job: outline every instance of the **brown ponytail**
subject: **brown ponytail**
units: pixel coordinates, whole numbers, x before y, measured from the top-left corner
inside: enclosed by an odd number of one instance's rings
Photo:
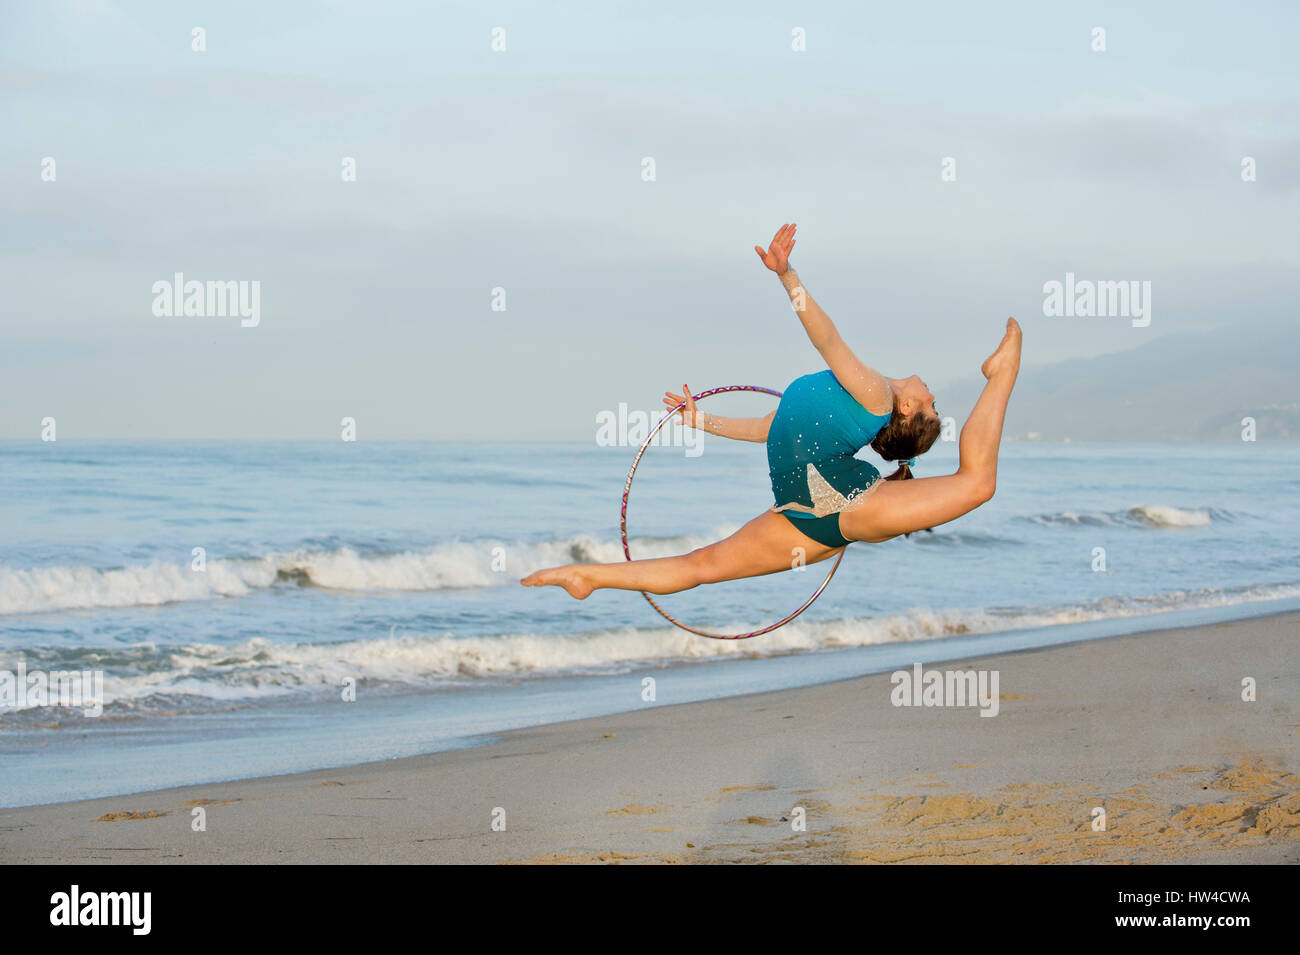
[[[883,479],[887,481],[903,480],[912,479],[914,476],[909,465],[906,461],[899,461],[897,470]]]

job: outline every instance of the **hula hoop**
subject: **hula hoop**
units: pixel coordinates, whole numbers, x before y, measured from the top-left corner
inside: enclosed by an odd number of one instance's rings
[[[746,639],[768,633],[790,622],[810,606],[820,595],[830,582],[843,558],[846,548],[842,548],[826,577],[811,596],[792,613],[775,623],[755,631],[738,634],[720,634],[703,631],[686,625],[674,618],[655,602],[649,593],[642,591],[642,595],[658,613],[675,626],[702,637],[724,640],[735,640]],[[641,458],[658,432],[685,404],[684,400],[667,413],[649,433],[637,453],[628,474],[622,497],[620,526],[623,549],[627,560],[631,562],[627,530],[627,506],[632,482]],[[710,389],[693,396],[696,401],[721,393],[741,391],[761,392],[781,398],[782,392],[758,386],[742,385],[731,385]]]

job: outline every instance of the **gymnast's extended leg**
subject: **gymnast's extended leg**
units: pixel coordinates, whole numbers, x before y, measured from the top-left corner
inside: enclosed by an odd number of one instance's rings
[[[791,569],[798,562],[809,564],[823,560],[839,551],[804,536],[781,514],[768,511],[750,521],[728,538],[680,556],[600,564],[576,564],[533,572],[520,582],[526,586],[560,585],[571,595],[582,600],[595,589],[610,588],[668,594],[690,589],[702,584],[769,574]]]
[[[996,485],[998,455],[1006,407],[1019,370],[1022,334],[1018,323],[1010,318],[1004,338],[995,352],[983,363],[982,370],[988,380],[961,433],[958,472],[947,476],[887,482],[881,485],[858,506],[841,513],[839,530],[847,539],[871,542],[878,542],[952,521],[981,505],[993,496]]]

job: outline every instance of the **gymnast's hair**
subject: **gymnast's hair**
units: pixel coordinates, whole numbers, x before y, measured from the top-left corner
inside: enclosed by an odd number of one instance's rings
[[[909,479],[913,477],[908,461],[928,451],[941,432],[941,424],[937,416],[930,416],[919,410],[906,417],[899,412],[896,404],[894,413],[890,421],[869,444],[883,459],[896,461],[900,467],[893,473],[884,479],[888,481]]]

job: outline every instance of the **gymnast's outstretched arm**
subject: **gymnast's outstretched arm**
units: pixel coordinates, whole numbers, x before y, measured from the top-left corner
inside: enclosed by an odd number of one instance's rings
[[[776,234],[766,253],[760,246],[754,247],[766,266],[777,274],[786,290],[811,342],[823,358],[841,386],[861,405],[874,414],[885,415],[893,412],[893,392],[885,378],[877,371],[861,361],[845,343],[831,319],[812,298],[794,270],[789,267],[788,258],[795,242],[795,224],[785,224]]]
[[[688,387],[683,385],[684,396],[666,391],[663,402],[670,410],[686,402],[680,411],[682,422],[688,426],[727,438],[762,443],[766,442],[771,422],[775,415],[775,410],[764,417],[725,417],[699,412]]]

